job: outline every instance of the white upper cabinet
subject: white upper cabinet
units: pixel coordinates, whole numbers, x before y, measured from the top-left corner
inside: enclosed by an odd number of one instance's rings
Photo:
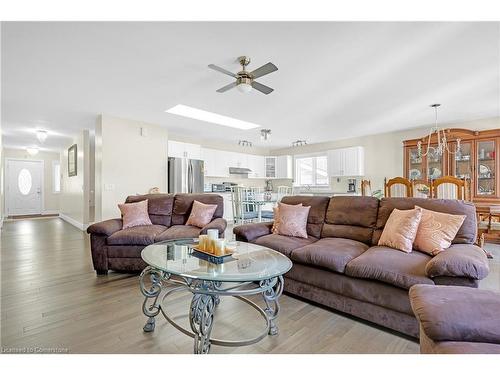
[[[349,177],[360,176],[364,176],[364,148],[360,146],[352,147],[332,150],[328,151],[328,173],[330,177],[339,177],[344,176]]]
[[[292,179],[293,177],[293,167],[292,156],[288,155],[281,155],[276,158],[276,178],[283,179]]]
[[[196,144],[187,143],[174,141],[168,141],[168,157],[177,157],[202,160],[201,146]]]
[[[277,172],[276,168],[277,164],[277,157],[273,156],[266,156],[265,159],[265,177],[268,178],[276,178],[277,176]]]
[[[265,161],[263,156],[257,155],[249,155],[251,154],[247,155],[248,167],[252,172],[249,174],[249,178],[265,178]]]
[[[228,152],[212,149],[202,148],[202,153],[201,157],[203,161],[204,159],[205,176],[216,177],[228,177],[229,175],[228,154],[227,156]]]

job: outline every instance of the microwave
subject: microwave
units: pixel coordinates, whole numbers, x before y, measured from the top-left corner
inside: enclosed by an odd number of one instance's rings
[[[226,188],[224,184],[212,184],[212,192],[225,192],[226,190]]]

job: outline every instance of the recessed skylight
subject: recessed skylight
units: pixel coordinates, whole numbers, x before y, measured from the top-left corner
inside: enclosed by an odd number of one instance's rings
[[[261,126],[253,123],[240,120],[226,116],[180,104],[179,104],[165,111],[168,113],[212,123],[225,126],[246,130],[256,128]]]

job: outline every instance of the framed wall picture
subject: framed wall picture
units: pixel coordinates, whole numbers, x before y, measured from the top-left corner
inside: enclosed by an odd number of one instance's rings
[[[75,144],[68,149],[68,175],[69,177],[76,176],[77,174],[77,145]]]

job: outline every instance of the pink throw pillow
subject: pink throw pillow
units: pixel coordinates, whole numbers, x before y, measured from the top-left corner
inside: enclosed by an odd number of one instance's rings
[[[192,209],[189,217],[185,225],[190,225],[202,228],[211,222],[213,216],[217,208],[217,205],[205,204],[198,201],[194,200]]]
[[[386,246],[409,253],[412,251],[413,245],[422,215],[422,210],[419,206],[409,210],[402,210],[394,209],[388,219],[378,243],[379,246]]]
[[[421,208],[422,212],[422,217],[417,232],[414,243],[415,249],[429,254],[433,256],[446,249],[451,246],[451,244],[466,217],[465,215],[455,215],[433,211]]]
[[[143,225],[152,225],[151,221],[148,214],[148,199],[134,203],[117,204],[120,210],[122,215],[123,225],[123,229]]]
[[[279,210],[278,205],[277,207],[273,207],[273,219],[274,217],[273,225],[271,231],[272,233],[276,233],[277,234],[279,230],[278,231],[279,225]],[[302,206],[302,203],[301,203],[296,206]]]
[[[307,222],[310,206],[302,206],[302,204],[296,205],[289,205],[279,202],[277,210],[275,210],[275,220],[273,233],[288,236],[308,238],[307,231]]]

